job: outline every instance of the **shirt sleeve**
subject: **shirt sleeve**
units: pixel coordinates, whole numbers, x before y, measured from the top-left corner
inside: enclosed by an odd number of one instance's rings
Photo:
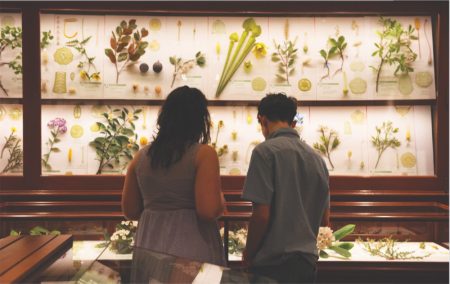
[[[273,165],[258,149],[255,149],[252,154],[248,172],[245,182],[244,187],[242,198],[259,204],[271,204],[272,198],[274,191],[273,173],[272,169]]]

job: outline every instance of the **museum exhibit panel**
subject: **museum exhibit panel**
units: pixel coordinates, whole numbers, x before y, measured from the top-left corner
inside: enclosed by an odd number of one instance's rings
[[[201,89],[208,98],[212,122],[211,143],[218,155],[227,211],[220,219],[228,265],[239,268],[247,232],[247,223],[251,213],[251,203],[240,198],[252,151],[264,138],[257,120],[257,104],[266,94],[283,92],[299,100],[295,128],[301,139],[322,156],[329,170],[331,202],[330,225],[334,232],[348,224],[356,225],[344,239],[352,244],[351,257],[339,250],[327,250],[319,266],[319,281],[333,281],[332,276],[358,267],[363,271],[381,270],[397,260],[398,270],[415,271],[432,271],[438,281],[448,267],[448,95],[448,2],[431,2],[425,7],[416,2],[393,3],[361,3],[360,7],[341,2],[328,6],[311,2],[217,3],[120,3],[93,3],[88,7],[81,2],[62,3],[50,2],[24,3],[5,2],[0,5],[1,40],[0,45],[0,236],[61,233],[74,235],[73,253],[95,251],[94,245],[105,246],[92,260],[109,251],[112,260],[130,261],[132,239],[136,224],[125,222],[120,205],[122,187],[128,163],[136,152],[151,142],[157,130],[156,119],[160,107],[171,90],[184,85]],[[372,242],[384,246],[395,246],[406,254],[373,257]],[[128,230],[125,243],[114,241],[121,229]],[[350,258],[351,265],[338,262],[342,258]],[[330,276],[320,276],[320,271],[333,272]]]

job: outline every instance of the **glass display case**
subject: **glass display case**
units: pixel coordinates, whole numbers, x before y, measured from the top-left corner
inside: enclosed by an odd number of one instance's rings
[[[121,218],[120,196],[127,165],[134,153],[152,141],[158,110],[172,89],[184,85],[200,88],[208,98],[212,121],[211,139],[219,157],[223,188],[229,210],[221,220],[237,221],[233,229],[236,233],[247,221],[252,206],[239,198],[253,149],[264,140],[256,118],[258,101],[268,93],[283,92],[298,99],[297,129],[302,140],[322,154],[330,172],[331,224],[357,223],[357,236],[413,236],[416,241],[448,241],[448,26],[448,5],[436,2],[425,7],[409,3],[363,3],[358,7],[338,2],[332,7],[311,3],[302,4],[286,2],[255,6],[250,3],[184,4],[175,7],[167,3],[96,3],[88,8],[79,3],[37,3],[28,7],[11,2],[2,7],[1,26],[19,26],[20,14],[6,9],[21,10],[23,21],[23,90],[19,87],[22,77],[2,63],[0,81],[9,93],[0,93],[0,135],[6,138],[14,132],[23,144],[23,168],[12,169],[0,176],[2,207],[2,234],[6,235],[13,226],[29,226],[34,222],[47,222],[48,227],[66,222],[95,223],[96,240],[103,226],[110,231]],[[19,49],[6,49],[0,61],[18,57]],[[121,136],[120,144],[108,155],[102,155],[117,136]],[[7,165],[10,155],[6,149],[0,159],[0,171]],[[110,132],[119,127],[127,130]]]

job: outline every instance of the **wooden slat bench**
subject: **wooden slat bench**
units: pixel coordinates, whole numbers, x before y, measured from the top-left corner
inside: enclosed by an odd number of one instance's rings
[[[43,236],[11,236],[1,239],[0,240],[0,283],[12,283],[25,281],[32,274],[50,265],[52,261],[60,256],[72,247],[72,235],[62,235],[58,236],[48,235]]]

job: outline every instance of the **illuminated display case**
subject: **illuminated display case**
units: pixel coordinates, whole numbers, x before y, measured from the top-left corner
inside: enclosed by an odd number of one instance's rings
[[[239,199],[253,148],[264,139],[256,119],[256,104],[268,92],[284,92],[299,99],[296,129],[304,141],[321,153],[330,171],[331,199],[331,222],[334,228],[350,222],[358,224],[354,236],[389,236],[420,241],[448,241],[448,15],[445,4],[434,2],[425,7],[409,3],[362,3],[360,8],[346,3],[336,3],[328,7],[311,3],[269,3],[256,7],[250,3],[180,4],[154,3],[110,4],[96,3],[88,8],[76,3],[36,3],[25,7],[18,3],[2,4],[2,19],[11,14],[19,21],[21,11],[23,19],[23,98],[20,75],[8,80],[2,66],[2,81],[13,82],[11,96],[0,95],[0,135],[6,138],[15,126],[18,136],[23,139],[23,176],[20,170],[0,175],[3,204],[2,236],[14,225],[25,227],[44,220],[48,226],[98,236],[103,226],[109,230],[123,217],[120,210],[120,195],[129,155],[152,141],[158,109],[173,88],[183,85],[201,88],[208,97],[213,124],[212,135],[220,160],[223,187],[229,211],[222,219],[225,224],[234,221],[243,226],[251,211],[250,204]],[[129,128],[118,159],[100,157],[95,147],[105,147],[102,126],[115,119]],[[245,46],[255,35],[253,30],[243,37],[243,25],[249,17],[262,29],[249,49]],[[245,56],[233,55],[240,45],[239,38],[244,39],[240,48]],[[6,154],[0,160],[0,170],[9,158]]]

